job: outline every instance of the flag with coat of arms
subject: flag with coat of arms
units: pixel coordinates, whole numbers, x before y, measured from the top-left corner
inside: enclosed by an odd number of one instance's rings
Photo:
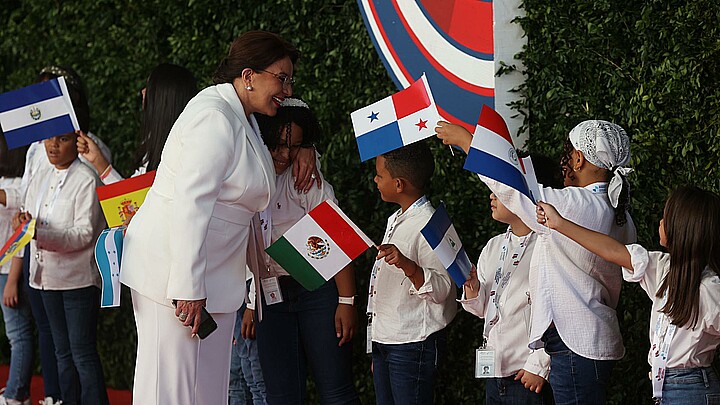
[[[113,228],[123,225],[126,220],[134,215],[144,201],[147,194],[154,181],[156,171],[153,170],[144,174],[129,178],[112,184],[100,186],[96,190],[100,204],[107,222],[109,228]]]
[[[434,128],[441,118],[424,74],[420,78],[407,88],[381,100],[351,113],[351,118],[361,159],[365,161],[382,154],[429,137],[435,134]]]
[[[64,77],[57,78],[0,94],[0,123],[9,149],[20,147],[37,141],[72,132],[80,129]]]
[[[304,287],[311,291],[317,289],[330,279],[374,243],[329,199],[314,208],[287,231],[281,237],[264,251]]]
[[[464,166],[465,169],[493,179],[517,190],[528,197],[534,203],[542,198],[541,193],[530,158],[519,158],[508,129],[502,117],[490,107],[483,105]]]
[[[470,260],[453,225],[443,202],[436,209],[429,221],[421,231],[421,233],[440,260],[457,286],[461,288],[468,278],[472,267]]]

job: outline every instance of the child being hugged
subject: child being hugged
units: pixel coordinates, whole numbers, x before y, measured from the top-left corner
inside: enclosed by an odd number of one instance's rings
[[[681,187],[671,194],[666,203],[659,227],[660,243],[668,252],[649,252],[637,243],[626,246],[612,238],[585,228],[562,217],[552,205],[540,203],[537,209],[537,222],[565,235],[607,261],[622,266],[624,280],[638,283],[653,302],[650,320],[649,336],[651,344],[648,360],[652,368],[651,374],[655,404],[710,404],[720,400],[720,380],[711,365],[720,342],[720,316],[718,312],[720,297],[720,195],[694,187]]]
[[[42,167],[30,178],[24,205],[31,211],[19,213],[14,220],[21,222],[36,217],[36,234],[30,245],[30,286],[39,290],[46,310],[56,351],[60,387],[63,403],[108,404],[102,369],[96,346],[96,334],[100,297],[100,277],[94,258],[94,244],[105,225],[95,189],[102,184],[95,171],[79,160],[76,143],[78,135],[73,132],[43,140],[50,166]]]
[[[507,231],[490,239],[483,249],[477,263],[464,287],[463,297],[460,301],[465,310],[485,320],[483,334],[483,345],[476,354],[476,378],[487,378],[485,394],[487,404],[552,404],[552,392],[547,382],[550,370],[550,358],[543,349],[531,350],[527,348],[531,314],[531,299],[529,281],[529,264],[536,244],[537,234],[521,221],[519,217],[511,212],[491,192],[490,203],[493,219],[508,225]],[[547,186],[555,186],[556,166],[543,156],[533,156],[533,162],[539,182]]]
[[[376,175],[374,179],[383,201],[394,203],[401,207],[388,220],[386,231],[370,279],[368,306],[368,333],[372,343],[372,355],[373,375],[377,405],[392,405],[433,404],[433,387],[439,360],[443,357],[446,338],[445,328],[456,315],[455,291],[449,275],[420,232],[435,212],[425,194],[434,170],[434,160],[428,145],[423,142],[417,142],[379,156],[376,161]]]
[[[606,389],[615,361],[623,357],[624,351],[616,310],[621,289],[622,277],[618,266],[606,261],[564,236],[537,224],[534,203],[519,191],[488,177],[480,176],[501,202],[539,235],[530,266],[530,285],[533,302],[530,348],[544,348],[551,358],[550,382],[556,402],[562,404],[605,404]],[[591,120],[582,122],[572,129],[565,143],[565,154],[561,160],[565,189],[555,189],[544,187],[540,190],[544,200],[555,205],[564,216],[584,226],[628,243],[636,241],[635,228],[627,211],[629,192],[625,177],[631,170],[624,167],[630,160],[629,138],[623,128],[607,121]],[[462,127],[441,121],[435,131],[444,143],[457,145],[468,151],[473,136]]]

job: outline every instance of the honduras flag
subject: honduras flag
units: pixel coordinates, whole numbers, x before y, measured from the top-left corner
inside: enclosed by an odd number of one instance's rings
[[[460,289],[466,281],[471,271],[471,263],[446,210],[444,203],[441,203],[431,218],[421,232],[444,266],[453,280]]]
[[[1,94],[0,95],[0,121],[9,149],[31,144],[36,141],[67,133],[73,132],[80,129],[69,95],[66,83],[63,77],[58,78]]]
[[[120,281],[120,269],[125,228],[124,226],[112,228],[103,230],[96,243],[95,250],[95,259],[102,279],[101,298],[101,307],[116,307],[120,305],[121,286]]]
[[[424,75],[407,88],[396,93],[384,99],[351,113],[351,117],[361,159],[363,161],[434,135],[434,128],[440,117],[426,78]]]
[[[496,180],[519,191],[530,199],[534,204],[540,197],[539,188],[530,158],[519,159],[507,127],[502,117],[490,107],[483,105],[479,121],[474,132],[469,152],[464,165],[465,169]]]

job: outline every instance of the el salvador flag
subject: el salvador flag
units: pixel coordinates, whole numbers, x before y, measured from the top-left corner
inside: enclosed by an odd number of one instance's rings
[[[66,83],[63,77],[58,78],[1,94],[0,95],[0,121],[9,149],[31,144],[36,141],[80,130],[69,95]]]
[[[490,107],[483,105],[480,117],[474,133],[470,148],[464,165],[465,169],[496,180],[519,191],[530,199],[534,204],[540,196],[538,185],[530,158],[519,159],[506,124],[502,117]]]
[[[431,218],[421,232],[424,237],[450,275],[453,280],[460,289],[466,281],[470,273],[472,267],[468,256],[463,247],[459,237],[452,223],[443,202],[437,208]]]
[[[351,113],[351,117],[361,159],[364,161],[434,135],[434,128],[440,117],[426,78],[424,75],[407,88],[396,93],[384,99]]]

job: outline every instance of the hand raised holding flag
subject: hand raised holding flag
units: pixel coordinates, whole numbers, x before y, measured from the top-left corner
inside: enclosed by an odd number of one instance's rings
[[[438,138],[442,140],[443,144],[455,146],[459,147],[467,154],[469,151],[473,136],[462,126],[444,121],[438,121],[435,131]]]
[[[396,246],[392,244],[384,244],[377,247],[379,252],[376,258],[377,260],[382,259],[387,263],[394,266],[403,271],[405,275],[413,284],[416,288],[420,288],[425,281],[424,272],[420,266],[419,266],[413,261],[404,256]]]

